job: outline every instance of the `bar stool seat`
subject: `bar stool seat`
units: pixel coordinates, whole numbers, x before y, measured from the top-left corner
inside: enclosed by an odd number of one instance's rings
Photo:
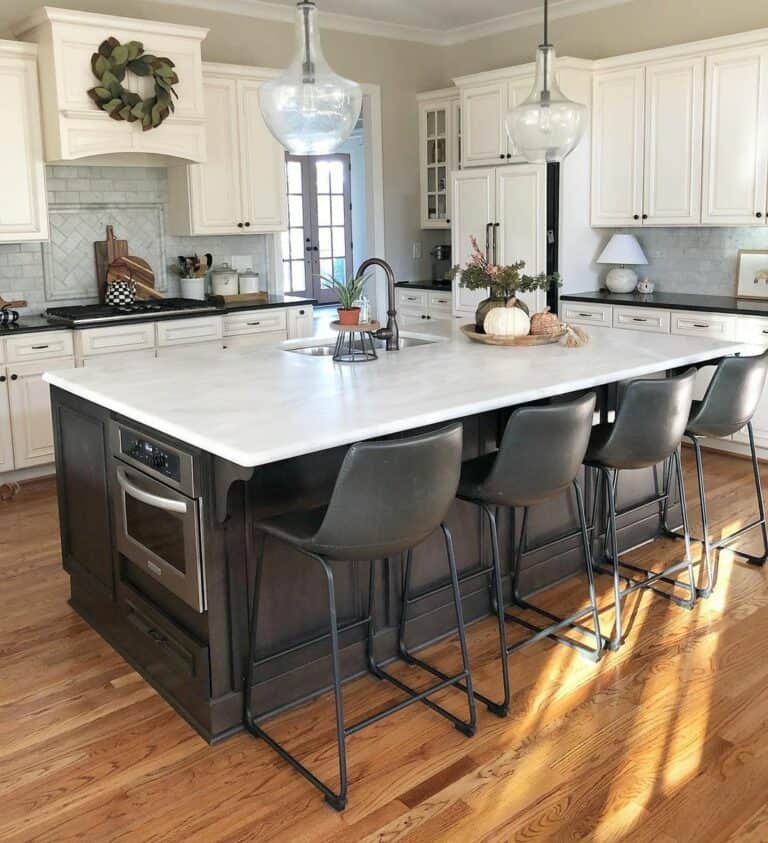
[[[593,430],[584,461],[586,466],[597,470],[602,480],[601,487],[607,506],[604,534],[605,557],[611,568],[597,564],[596,570],[613,576],[616,619],[611,647],[617,650],[623,640],[622,617],[622,602],[631,593],[639,589],[649,589],[687,608],[692,608],[697,596],[694,570],[690,550],[690,542],[682,472],[679,449],[690,412],[696,369],[690,369],[683,374],[662,379],[636,379],[623,383],[623,394],[613,423],[597,425]],[[686,543],[684,559],[657,573],[622,561],[617,538],[617,518],[638,507],[618,512],[616,502],[619,471],[654,467],[663,463],[669,465],[663,494],[653,502],[663,501],[666,512],[670,491],[672,468],[674,464],[683,522],[683,535]],[[685,599],[657,588],[658,581],[688,588],[691,598]],[[671,576],[684,569],[688,571],[690,583],[683,583]],[[643,576],[639,579],[622,572],[622,568]],[[628,582],[626,589],[621,587],[622,578]]]
[[[292,650],[326,640],[330,641],[340,785],[336,792],[265,731],[261,723],[286,706],[255,714],[251,701],[258,647],[259,588],[263,558],[258,563],[253,592],[249,650],[244,689],[244,724],[251,734],[263,740],[321,792],[332,807],[340,811],[346,807],[348,787],[346,737],[419,701],[470,737],[475,731],[476,715],[457,573],[451,534],[444,519],[454,499],[459,481],[462,446],[462,425],[457,423],[441,430],[410,437],[352,445],[345,457],[328,505],[265,519],[254,524],[258,530],[291,546],[318,562],[326,578],[329,618],[329,632],[288,648]],[[406,570],[410,567],[411,550],[439,528],[443,531],[463,668],[453,676],[441,675],[440,681],[418,691],[382,668],[375,656],[375,561],[407,553]],[[367,627],[366,651],[368,671],[378,679],[387,680],[408,697],[351,725],[344,722],[340,663],[339,634],[360,626]],[[368,607],[366,616],[344,626],[338,626],[332,559],[334,563],[369,562]],[[464,721],[429,697],[452,686],[465,693],[470,717]],[[401,618],[401,632],[406,632],[407,616]],[[434,672],[426,662],[417,662]]]

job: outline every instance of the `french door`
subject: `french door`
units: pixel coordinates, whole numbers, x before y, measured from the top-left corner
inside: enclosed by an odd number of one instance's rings
[[[336,294],[322,285],[321,274],[344,282],[353,272],[350,189],[350,158],[348,154],[339,153],[325,156],[304,156],[286,155],[289,220],[288,230],[282,233],[282,252],[284,293],[310,296],[323,304],[338,301]]]

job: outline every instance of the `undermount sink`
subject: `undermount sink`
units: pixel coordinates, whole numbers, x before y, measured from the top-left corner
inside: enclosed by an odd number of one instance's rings
[[[318,357],[328,357],[333,356],[335,344],[333,340],[330,340],[321,344],[288,348],[283,349],[288,352]],[[428,339],[409,337],[400,337],[397,348],[402,349],[429,344],[441,341],[438,339]],[[383,340],[374,339],[373,343],[377,351],[385,350],[387,341]],[[353,346],[359,349],[360,345],[359,342]]]

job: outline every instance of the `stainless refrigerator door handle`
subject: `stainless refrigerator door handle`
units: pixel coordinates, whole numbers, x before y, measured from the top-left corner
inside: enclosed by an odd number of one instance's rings
[[[117,469],[116,475],[118,483],[125,493],[139,501],[151,506],[171,512],[180,513],[186,513],[188,508],[185,502],[165,498],[145,491],[132,484],[128,479],[123,469]]]

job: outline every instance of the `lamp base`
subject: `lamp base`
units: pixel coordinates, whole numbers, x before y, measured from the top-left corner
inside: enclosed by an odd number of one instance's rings
[[[609,291],[616,293],[628,293],[635,290],[637,283],[637,274],[632,269],[624,267],[615,267],[608,272],[605,281],[606,286]]]

